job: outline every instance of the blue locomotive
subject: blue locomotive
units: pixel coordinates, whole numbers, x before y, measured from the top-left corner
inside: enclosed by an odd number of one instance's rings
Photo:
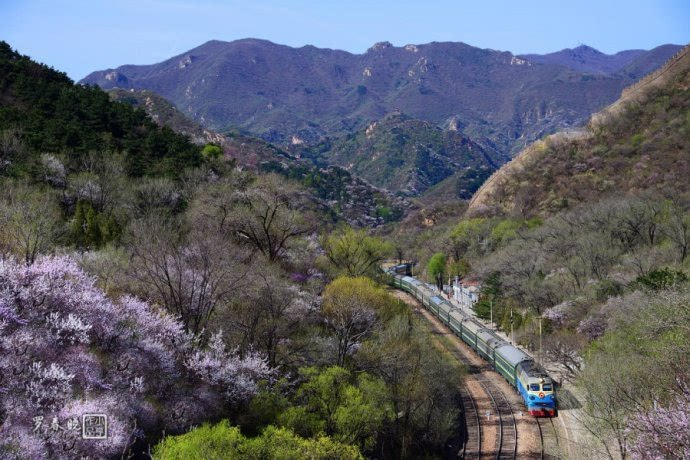
[[[555,416],[557,404],[554,382],[546,373],[529,355],[502,339],[471,316],[454,306],[449,302],[434,294],[431,288],[412,276],[400,275],[399,272],[410,268],[407,264],[395,266],[388,270],[391,284],[413,295],[431,312],[436,316],[479,355],[484,359],[520,393],[530,414],[534,416]]]

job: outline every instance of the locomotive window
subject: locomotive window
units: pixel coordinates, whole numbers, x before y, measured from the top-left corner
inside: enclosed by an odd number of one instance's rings
[[[544,384],[542,387],[544,391],[552,391],[552,387],[551,384]]]
[[[533,391],[539,391],[539,384],[530,384],[530,390]]]

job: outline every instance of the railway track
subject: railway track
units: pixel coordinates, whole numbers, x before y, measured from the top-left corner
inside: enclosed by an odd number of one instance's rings
[[[468,368],[469,377],[461,389],[462,402],[465,419],[464,443],[461,450],[457,453],[460,458],[494,459],[499,460],[522,458],[538,459],[565,459],[563,448],[569,449],[568,438],[563,446],[559,445],[559,433],[552,418],[538,419],[530,417],[522,418],[524,412],[517,407],[517,401],[512,397],[513,391],[507,392],[503,387],[502,376],[495,373],[492,366],[478,358],[464,341],[459,341],[440,316],[424,306],[415,295],[404,293],[419,307],[414,310],[426,319],[431,333],[437,336],[437,343],[456,360]],[[518,447],[518,431],[520,431],[521,443]],[[520,412],[518,418],[516,411]]]
[[[462,398],[465,420],[465,442],[462,449],[461,458],[465,459],[475,457],[478,459],[481,458],[481,443],[482,441],[480,415],[475,401],[469,388],[465,385],[462,392]]]
[[[489,397],[495,412],[496,417],[498,417],[498,435],[495,450],[495,456],[496,460],[513,459],[517,458],[517,440],[518,436],[517,429],[517,425],[512,407],[502,391],[498,390],[488,379],[476,379]]]
[[[537,418],[536,420],[541,441],[541,460],[554,460],[563,458],[561,452],[558,431],[555,425],[553,418]]]
[[[488,364],[478,366],[474,364],[458,350],[452,348],[442,341],[439,341],[446,351],[467,367],[472,378],[481,386],[491,405],[491,416],[497,417],[497,434],[493,457],[497,460],[517,459],[518,438],[517,421],[511,404],[503,392],[495,386],[491,380],[482,376],[483,372],[492,371]],[[482,452],[482,418],[476,403],[469,390],[465,385],[463,402],[467,432],[467,440],[463,447],[461,458],[467,459],[472,458],[491,458],[490,452]],[[436,334],[445,334],[444,332],[436,330]],[[472,433],[476,427],[476,431]]]

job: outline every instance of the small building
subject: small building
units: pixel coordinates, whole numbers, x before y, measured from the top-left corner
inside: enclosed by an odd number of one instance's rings
[[[481,285],[478,281],[466,280],[460,280],[456,278],[455,282],[453,285],[453,296],[463,307],[470,308],[479,300],[479,297]]]

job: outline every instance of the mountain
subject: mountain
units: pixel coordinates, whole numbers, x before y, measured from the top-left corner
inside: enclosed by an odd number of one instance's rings
[[[584,202],[592,202],[609,195],[653,191],[669,196],[680,196],[688,193],[687,186],[690,175],[690,116],[690,46],[684,48],[660,69],[624,90],[619,100],[592,116],[584,130],[557,133],[531,145],[487,180],[471,200],[468,215],[505,215],[527,217],[537,215],[546,216]]]
[[[576,71],[586,73],[597,73],[609,75],[619,73],[625,77],[637,79],[656,69],[672,55],[683,47],[678,45],[662,45],[649,51],[641,50],[625,50],[611,55],[603,53],[586,45],[581,45],[573,49],[568,48],[557,52],[542,55],[534,54],[519,55],[522,59],[526,59],[533,63],[562,65]]]
[[[468,199],[480,184],[470,179],[477,177],[484,179],[490,175],[502,161],[495,152],[489,153],[479,145],[460,133],[455,124],[444,130],[431,123],[413,119],[401,113],[393,113],[376,122],[372,122],[367,128],[355,134],[334,142],[323,154],[323,158],[327,163],[339,165],[376,186],[407,196],[416,196],[452,175],[461,172],[466,179],[462,189],[458,189],[458,197]]]
[[[675,45],[663,45],[653,49],[648,52],[637,57],[618,70],[617,73],[632,79],[637,80],[659,68],[661,63],[665,62],[671,55],[680,51],[682,47]]]
[[[153,121],[162,126],[166,126],[179,133],[189,137],[192,142],[201,145],[211,143],[222,147],[225,155],[236,160],[238,164],[242,166],[256,167],[262,162],[283,159],[294,159],[286,152],[263,140],[233,132],[224,135],[204,128],[181,112],[177,108],[164,98],[151,91],[145,90],[124,90],[115,88],[107,91],[111,99],[143,109]]]
[[[202,127],[187,117],[161,96],[147,90],[130,90],[112,89],[108,91],[111,99],[143,109],[157,123],[170,128],[188,137],[197,144],[211,143],[221,147],[226,158],[233,158],[240,167],[266,172],[277,173],[301,183],[310,190],[323,209],[327,209],[332,217],[343,220],[355,227],[369,226],[374,227],[401,218],[410,206],[410,202],[375,187],[363,180],[338,167],[317,167],[308,159],[301,159],[260,139],[236,133],[220,134]]]
[[[222,132],[231,129],[240,129],[282,145],[316,144],[325,138],[353,133],[392,112],[400,111],[413,118],[440,125],[455,121],[466,135],[485,147],[501,152],[507,157],[545,134],[584,122],[592,112],[615,100],[621,89],[633,81],[630,76],[584,73],[557,63],[537,63],[506,52],[478,48],[462,43],[443,42],[397,47],[387,42],[378,43],[362,54],[308,46],[294,48],[256,39],[245,39],[231,42],[211,41],[182,54],[153,65],[128,65],[91,73],[82,82],[107,88],[148,89],[168,99],[184,113],[207,128]],[[661,49],[660,54],[673,50]]]

